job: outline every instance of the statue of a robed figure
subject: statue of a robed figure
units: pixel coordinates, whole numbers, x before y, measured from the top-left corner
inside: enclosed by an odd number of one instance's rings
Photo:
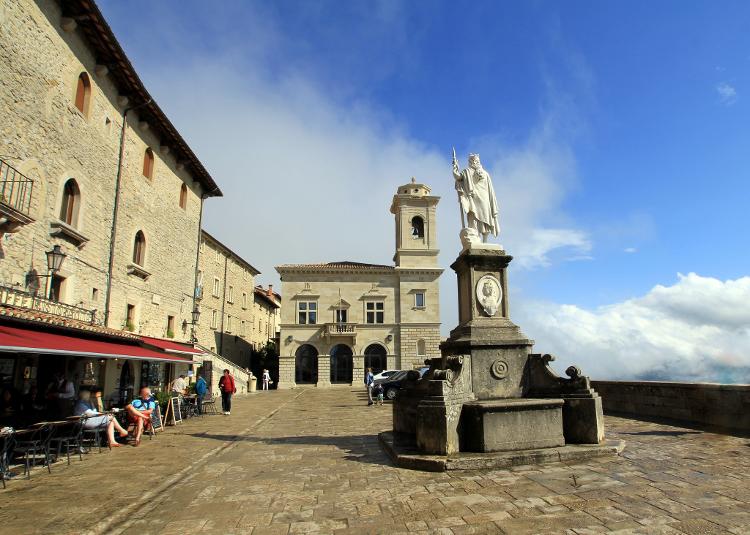
[[[468,158],[468,167],[460,171],[454,148],[453,153],[453,173],[455,180],[455,187],[458,193],[461,210],[462,224],[461,240],[464,246],[479,242],[481,237],[481,241],[486,243],[489,235],[498,236],[500,230],[498,220],[498,206],[490,174],[482,166],[478,154],[470,154]]]

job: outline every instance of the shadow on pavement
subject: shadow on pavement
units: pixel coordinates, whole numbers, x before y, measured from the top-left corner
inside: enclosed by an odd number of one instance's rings
[[[237,441],[279,446],[286,445],[321,446],[332,446],[346,453],[342,459],[372,464],[392,466],[389,458],[379,445],[377,435],[349,435],[333,436],[313,435],[305,436],[267,437],[244,436],[225,434],[201,433],[192,433],[191,436],[211,439],[224,442],[229,441]]]
[[[704,434],[700,431],[691,431],[687,430],[683,431],[661,431],[655,430],[653,431],[624,432],[620,432],[620,434],[629,435],[657,436],[671,436],[673,437],[691,434]]]

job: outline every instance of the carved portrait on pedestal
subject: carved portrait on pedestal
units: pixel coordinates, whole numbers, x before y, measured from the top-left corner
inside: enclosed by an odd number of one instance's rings
[[[502,298],[502,290],[499,282],[493,275],[484,275],[477,281],[476,288],[476,295],[477,301],[487,315],[491,317],[495,316],[499,309]]]

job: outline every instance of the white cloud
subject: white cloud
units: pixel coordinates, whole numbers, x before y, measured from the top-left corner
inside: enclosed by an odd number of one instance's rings
[[[578,306],[539,302],[517,303],[518,321],[524,331],[538,342],[535,350],[557,354],[559,370],[571,364],[579,365],[585,373],[599,379],[632,379],[707,380],[719,382],[750,382],[750,355],[745,350],[750,344],[750,277],[724,281],[691,273],[685,276],[678,274],[678,281],[671,286],[656,286],[644,296],[588,311]]]
[[[393,218],[388,209],[397,186],[408,182],[411,176],[429,184],[442,201],[437,214],[442,267],[450,264],[460,249],[458,207],[450,167],[450,153],[430,147],[409,134],[388,112],[359,101],[353,104],[340,103],[310,77],[290,69],[271,74],[261,66],[239,71],[230,58],[196,56],[191,64],[168,66],[160,64],[156,73],[141,68],[149,88],[212,173],[226,196],[207,201],[204,226],[263,272],[258,281],[279,283],[273,266],[283,263],[353,260],[389,264],[393,253]],[[492,172],[500,205],[501,242],[515,255],[514,265],[527,268],[550,265],[552,253],[564,260],[588,258],[592,247],[588,234],[572,225],[558,209],[570,186],[575,183],[575,161],[568,147],[557,140],[551,128],[544,124],[518,147],[477,141],[486,167]],[[455,277],[449,269],[441,279],[441,317],[445,333],[457,324]]]
[[[625,253],[632,254],[637,252],[637,248],[633,247],[628,247],[623,250]]]
[[[736,88],[725,82],[723,82],[718,84],[715,88],[721,102],[726,105],[731,105],[735,103],[738,98]]]

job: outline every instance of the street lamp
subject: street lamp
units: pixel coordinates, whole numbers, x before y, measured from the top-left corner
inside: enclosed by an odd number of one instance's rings
[[[47,291],[46,293],[47,299],[51,299],[52,283],[52,278],[60,269],[64,260],[67,255],[62,250],[60,245],[54,245],[53,249],[45,252],[47,260],[48,274]]]
[[[197,305],[196,305],[191,313],[191,317],[192,321],[190,323],[186,320],[183,321],[183,329],[186,329],[188,325],[191,325],[191,342],[197,342],[197,338],[195,334],[195,327],[198,323],[199,319],[201,313]]]

